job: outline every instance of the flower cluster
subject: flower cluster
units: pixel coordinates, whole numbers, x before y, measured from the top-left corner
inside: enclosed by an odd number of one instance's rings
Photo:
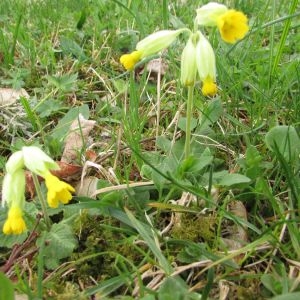
[[[58,170],[59,166],[47,155],[40,149],[34,146],[27,147],[22,147],[22,150],[16,152],[11,155],[6,164],[6,174],[3,181],[2,194],[2,206],[6,204],[9,208],[8,215],[3,227],[3,234],[22,234],[26,229],[26,225],[23,216],[23,210],[25,202],[25,167],[35,174],[44,178],[46,186],[48,190],[47,199],[49,206],[54,208],[58,206],[59,202],[64,204],[69,202],[72,197],[71,193],[74,192],[74,188],[70,185],[60,180],[55,176],[51,174],[50,170]]]
[[[132,70],[139,61],[146,57],[157,53],[169,47],[177,38],[183,32],[189,32],[189,38],[185,47],[182,53],[181,62],[181,83],[186,86],[194,85],[197,78],[201,79],[202,85],[202,93],[206,96],[214,96],[217,92],[216,78],[215,55],[213,50],[208,40],[199,29],[193,32],[187,28],[176,30],[164,30],[153,33],[139,42],[136,46],[136,50],[129,54],[122,55],[120,61],[126,70]],[[224,5],[219,3],[211,2],[197,9],[197,15],[195,19],[195,27],[202,26],[213,26],[217,27],[223,40],[229,43],[234,43],[238,40],[244,38],[249,29],[247,17],[240,11],[229,9]]]

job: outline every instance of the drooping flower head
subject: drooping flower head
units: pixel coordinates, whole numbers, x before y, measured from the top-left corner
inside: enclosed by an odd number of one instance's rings
[[[55,161],[37,147],[33,146],[28,147],[24,147],[11,155],[6,164],[6,174],[3,181],[2,194],[2,205],[6,204],[9,208],[7,219],[4,224],[3,231],[6,234],[20,234],[26,230],[26,225],[23,219],[23,209],[25,202],[25,175],[24,168],[28,169],[32,172],[44,178],[48,189],[47,196],[49,206],[53,207],[57,207],[60,202],[64,204],[68,203],[72,197],[71,193],[74,192],[74,188],[68,184],[60,180],[49,172],[52,170],[58,170],[59,167]]]
[[[6,204],[9,208],[8,216],[3,228],[3,232],[6,234],[21,234],[26,230],[26,226],[22,216],[23,214],[23,210],[25,202],[25,174],[23,169],[18,169],[14,171],[16,172],[6,174],[3,181],[2,192],[2,203],[3,207]]]
[[[199,36],[199,40],[196,46],[196,54],[197,52],[196,60],[199,77],[202,82],[202,92],[204,96],[213,96],[217,93],[216,76],[216,71],[215,54],[213,49],[211,45],[204,35],[199,31],[198,32]]]
[[[32,147],[23,147],[22,149],[24,157],[24,163],[27,168],[32,172],[44,178],[47,189],[47,198],[49,206],[54,208],[58,206],[59,202],[65,204],[69,202],[72,197],[71,192],[74,192],[74,188],[68,184],[60,180],[55,176],[51,174],[50,170],[57,170],[60,168],[55,161],[46,154],[40,149],[36,147],[30,146]]]
[[[181,83],[186,86],[193,85],[195,84],[195,81],[198,75],[202,83],[202,92],[204,96],[213,96],[217,93],[216,76],[215,54],[209,42],[203,34],[199,30],[197,32],[191,35],[182,53],[181,62]]]
[[[243,38],[249,30],[248,21],[248,17],[241,12],[231,9],[229,10],[225,5],[214,2],[211,2],[197,9],[197,14],[196,21],[198,25],[209,26],[217,26],[220,32],[221,36],[223,40],[229,43],[234,43],[238,40]]]
[[[167,48],[173,43],[180,33],[187,30],[185,27],[184,29],[172,30],[162,30],[151,34],[139,42],[138,42],[136,46],[136,50],[129,54],[125,54],[120,57],[120,61],[126,70],[132,70],[137,62],[146,57],[157,53]]]

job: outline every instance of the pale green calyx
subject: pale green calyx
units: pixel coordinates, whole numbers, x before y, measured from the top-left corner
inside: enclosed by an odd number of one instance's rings
[[[32,172],[43,177],[49,170],[58,170],[60,169],[56,162],[46,154],[39,148],[34,146],[31,146],[27,147],[23,147],[22,150],[24,159],[24,163],[26,167],[27,168]]]
[[[208,76],[209,77],[213,80],[217,79],[216,78],[216,71],[215,54],[213,49],[211,45],[204,35],[199,31],[198,30],[199,38],[199,39],[196,46],[196,62],[199,76],[201,81],[205,80]]]
[[[151,34],[139,42],[138,42],[136,46],[136,50],[141,52],[141,59],[150,55],[156,54],[157,53],[165,49],[172,44],[181,33],[188,30],[187,28],[182,28],[184,29],[174,30],[162,30]]]
[[[14,153],[13,153],[8,160],[6,164],[6,171],[9,173],[13,173],[18,170],[24,168],[24,162],[23,155],[22,151],[18,151]]]
[[[198,9],[197,10],[196,22],[198,25],[211,26],[216,26],[218,17],[225,13],[228,9],[225,5],[214,2],[207,3],[209,4],[204,5]]]
[[[6,202],[9,207],[13,204],[12,203],[16,206],[20,207],[22,209],[24,205],[25,201],[25,195],[24,197],[25,189],[25,173],[23,169],[21,168],[12,173],[7,173],[4,178],[3,182],[2,191],[2,206],[4,206]]]
[[[196,46],[197,34],[192,34],[194,35],[191,35],[184,49],[183,50],[181,57],[181,83],[185,86],[189,86],[194,85],[196,78],[197,71],[196,58]]]

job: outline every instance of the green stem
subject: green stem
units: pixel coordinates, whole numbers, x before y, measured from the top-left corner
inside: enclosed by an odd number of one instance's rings
[[[191,133],[191,121],[192,115],[193,101],[193,97],[194,85],[188,87],[188,96],[187,103],[186,122],[186,131],[185,150],[185,159],[187,159],[189,157],[190,153]]]
[[[47,207],[45,199],[41,190],[40,184],[39,182],[36,174],[32,173],[32,176],[36,191],[38,198],[41,204],[43,214],[46,226],[48,231],[50,231],[51,227],[51,221],[47,212]]]

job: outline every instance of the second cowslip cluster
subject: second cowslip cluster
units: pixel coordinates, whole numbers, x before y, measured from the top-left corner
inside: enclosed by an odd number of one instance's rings
[[[214,2],[211,2],[197,9],[197,14],[195,20],[195,27],[197,30],[192,31],[188,28],[184,28],[177,30],[163,30],[153,33],[137,43],[135,51],[121,56],[120,61],[126,70],[132,70],[138,62],[144,58],[157,53],[169,47],[177,38],[182,32],[188,32],[189,36],[188,40],[182,52],[181,59],[181,83],[185,86],[189,86],[194,85],[198,77],[202,83],[202,92],[204,96],[213,96],[217,93],[215,53],[210,43],[203,33],[198,28],[198,26],[216,26],[218,29],[223,40],[229,43],[234,43],[238,40],[244,38],[249,29],[248,24],[248,19],[242,12],[227,8],[225,5]]]

